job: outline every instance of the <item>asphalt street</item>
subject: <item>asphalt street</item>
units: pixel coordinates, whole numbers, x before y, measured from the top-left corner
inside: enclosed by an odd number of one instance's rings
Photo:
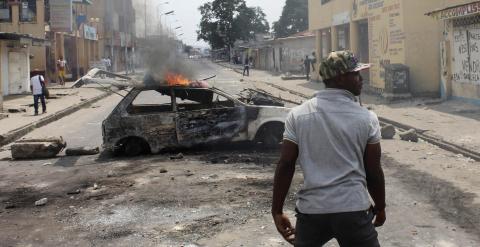
[[[75,157],[60,157],[48,160],[0,161],[0,203],[0,242],[10,246],[245,246],[287,246],[275,230],[269,212],[273,173],[279,152],[263,152],[250,147],[246,149],[186,151],[184,160],[170,161],[168,154],[154,155],[131,159],[97,156]],[[378,229],[382,246],[403,247],[413,246],[430,247],[480,246],[480,216],[478,198],[478,168],[453,154],[426,143],[409,143],[397,139],[382,141],[387,191],[387,221],[385,226]],[[121,99],[119,95],[112,95],[86,108],[30,133],[25,137],[63,136],[69,147],[102,145],[101,123]],[[230,70],[205,60],[192,60],[187,62],[196,72],[196,78],[201,79],[216,75],[209,83],[234,95],[252,84],[248,79]],[[288,201],[286,211],[294,220],[294,192],[301,187],[302,179],[298,171]],[[43,208],[32,207],[34,201],[46,196],[52,200]],[[66,193],[78,188],[82,191],[79,195]],[[326,246],[338,246],[333,240]],[[99,189],[92,189],[97,182]],[[4,158],[7,152],[3,152],[0,158]],[[7,206],[16,203],[15,207]]]

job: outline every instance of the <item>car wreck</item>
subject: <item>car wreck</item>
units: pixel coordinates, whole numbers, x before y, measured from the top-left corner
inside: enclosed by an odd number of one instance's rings
[[[157,153],[163,150],[173,148],[190,147],[203,144],[244,141],[256,142],[269,147],[277,146],[282,140],[285,119],[290,109],[280,106],[279,100],[272,96],[270,100],[275,105],[268,105],[268,94],[261,94],[261,105],[255,105],[253,98],[236,97],[215,87],[210,87],[203,81],[192,82],[176,78],[172,81],[158,83],[147,77],[143,83],[132,83],[127,93],[110,114],[102,123],[103,148],[118,153],[134,156],[146,153]],[[89,74],[88,83],[93,83],[95,78]]]

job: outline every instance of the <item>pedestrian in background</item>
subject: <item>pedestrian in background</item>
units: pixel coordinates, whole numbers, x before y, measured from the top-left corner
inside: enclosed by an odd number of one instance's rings
[[[62,57],[61,55],[57,61],[56,66],[57,64],[58,77],[60,81],[60,85],[64,86],[65,84],[65,79],[67,67],[67,63],[65,59],[64,61],[63,55]]]
[[[112,62],[110,58],[110,57],[109,55],[106,59],[107,69],[107,71],[112,72]]]
[[[297,247],[322,246],[335,237],[341,246],[358,246],[379,247],[378,236],[375,228],[383,225],[386,219],[385,208],[385,183],[380,161],[381,155],[381,132],[377,115],[363,107],[355,99],[360,95],[362,87],[362,78],[359,71],[370,68],[370,64],[360,64],[350,51],[331,52],[327,60],[320,64],[320,74],[327,89],[317,93],[314,98],[295,108],[290,112],[286,120],[284,138],[282,146],[281,157],[275,172],[273,194],[272,213],[277,229],[286,240]],[[296,213],[297,221],[295,229],[283,211],[284,202],[291,184],[297,161],[303,171],[304,186],[297,194]],[[369,193],[375,205],[370,203]]]
[[[311,61],[308,55],[307,55],[304,60],[305,76],[306,74],[307,81],[311,80],[310,79],[310,71]]]
[[[316,70],[316,65],[317,61],[316,54],[315,52],[312,52],[312,57],[311,61],[312,71],[315,72]]]
[[[243,75],[244,77],[246,72],[247,76],[249,76],[250,72],[249,73],[250,69],[250,60],[247,56],[244,61],[244,66]]]
[[[40,99],[42,106],[42,113],[46,113],[47,112],[46,105],[46,101],[45,99],[47,90],[45,81],[43,76],[39,74],[39,73],[36,69],[33,76],[30,80],[30,88],[32,92],[34,103],[34,111],[35,116],[38,115],[38,102]]]

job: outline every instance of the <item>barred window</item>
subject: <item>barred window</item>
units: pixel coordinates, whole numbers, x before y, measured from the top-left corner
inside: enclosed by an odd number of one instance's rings
[[[11,22],[12,20],[12,11],[11,6],[8,5],[7,0],[0,0],[0,22]]]
[[[22,0],[19,7],[20,11],[20,22],[32,22],[36,21],[37,11],[36,0]]]

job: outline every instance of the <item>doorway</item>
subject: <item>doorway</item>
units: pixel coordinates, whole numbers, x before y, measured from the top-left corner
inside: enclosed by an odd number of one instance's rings
[[[358,33],[359,37],[358,42],[359,42],[358,47],[358,52],[357,57],[361,63],[368,63],[370,62],[369,49],[369,32],[368,21],[362,21],[358,23]],[[363,77],[364,81],[364,83],[369,84],[370,84],[370,74],[369,70],[365,70],[361,72],[361,76]]]

